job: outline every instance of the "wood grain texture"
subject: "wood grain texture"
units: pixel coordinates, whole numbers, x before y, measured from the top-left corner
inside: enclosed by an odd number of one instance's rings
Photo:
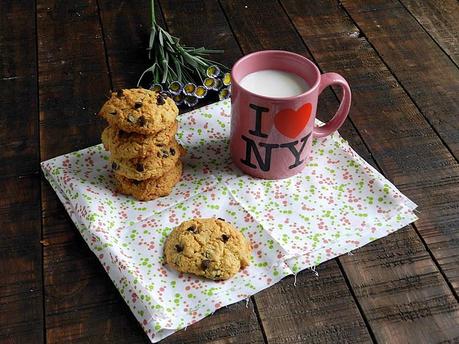
[[[160,343],[167,344],[178,343],[183,344],[190,344],[213,343],[256,344],[264,343],[263,338],[253,306],[251,302],[247,304],[244,300],[240,302],[220,309],[212,315],[207,317],[183,330],[175,333]]]
[[[37,120],[37,89],[35,8],[34,3],[29,1],[0,1],[0,8],[1,17],[0,24],[0,129],[0,141],[1,153],[0,176],[11,175],[23,175],[38,171],[39,153],[37,146],[39,139]]]
[[[6,177],[0,178],[0,304],[0,343],[43,343],[43,329],[44,325],[43,306],[42,271],[42,252],[40,242],[41,232],[40,209],[40,185],[38,175],[31,175],[24,177]]]
[[[436,42],[456,64],[459,67],[459,4],[457,0],[399,0],[416,19]]]
[[[387,131],[378,129],[378,138],[372,133],[371,138],[381,142],[390,138],[395,150],[388,148],[388,144],[379,144],[383,155],[381,164],[389,177],[394,178],[395,184],[418,204],[423,215],[416,226],[457,293],[459,289],[459,214],[456,210],[459,206],[459,163],[444,147],[442,139],[455,154],[454,147],[445,135],[447,131],[452,133],[452,141],[459,137],[459,102],[456,97],[459,92],[459,71],[422,30],[398,3],[386,2],[382,5],[376,1],[366,1],[365,4],[350,1],[341,3],[346,8],[385,61],[405,87],[415,103],[437,130],[442,140],[432,135],[432,130],[412,103],[405,98],[406,103],[399,101],[402,91],[394,77],[382,75],[389,73],[371,48],[357,56],[370,68],[382,70],[378,80],[374,80],[374,85],[379,85],[384,77],[387,85],[393,84],[394,88],[385,87],[389,92],[375,94],[381,101],[381,110],[395,110],[390,104],[389,99],[398,99],[398,118],[391,116],[392,123],[385,122]],[[339,22],[333,26],[342,36],[344,29],[348,32],[357,32],[359,28],[342,12],[334,11],[334,16]],[[365,46],[368,42],[363,38],[355,40],[349,37],[341,43],[346,42],[351,46],[358,44]],[[449,128],[444,133],[436,124]],[[387,49],[387,46],[400,46],[395,49]],[[355,78],[356,74],[349,73],[349,77]]]
[[[49,0],[41,0],[37,5],[40,115],[41,131],[44,143],[41,148],[41,159],[45,160],[65,153],[100,143],[100,133],[105,123],[96,115],[110,87],[97,8],[95,1],[62,2]]]
[[[285,7],[307,45],[321,66],[326,70],[336,70],[343,74],[350,83],[353,90],[354,98],[351,116],[382,170],[405,192],[421,206],[421,218],[416,225],[446,275],[453,281],[457,270],[457,249],[454,242],[448,242],[448,238],[454,238],[456,234],[449,224],[457,219],[457,213],[451,209],[457,192],[457,164],[436,135],[421,135],[432,130],[409,98],[398,85],[365,38],[354,35],[358,30],[335,1],[322,1],[320,7],[291,1],[283,1]],[[401,317],[397,323],[388,316],[376,317],[378,306],[371,302],[376,296],[370,298],[358,297],[377,339],[384,341],[392,339],[389,335],[399,326],[398,340],[403,341],[429,334],[426,338],[452,340],[458,336],[457,300],[432,262],[415,233],[408,230],[410,240],[396,251],[371,258],[383,266],[387,263],[389,268],[392,257],[402,258],[403,269],[388,268],[367,276],[370,282],[378,280],[378,284],[370,284],[366,288],[377,295],[379,286],[395,284],[401,276],[412,276],[419,281],[406,289],[394,288],[394,294],[385,294],[384,302],[395,307],[404,299],[406,312],[424,314],[415,321]],[[359,285],[365,265],[357,259],[348,265],[349,257],[342,257],[342,262],[353,288]],[[419,264],[414,262],[422,258],[429,273],[435,275],[435,288],[418,277]],[[434,296],[440,298],[445,305],[437,312],[424,312],[424,304],[429,303]],[[395,246],[406,232],[402,231],[383,240],[380,248]],[[439,207],[450,214],[446,218],[438,214]],[[450,180],[450,184],[444,188],[439,185]],[[414,245],[418,247],[416,255],[410,247]],[[435,239],[444,243],[435,246]],[[378,115],[369,115],[377,109]],[[443,260],[446,251],[450,255]],[[438,177],[437,186],[432,185]]]
[[[39,141],[37,95],[35,4],[30,1],[0,1],[0,8],[0,175],[0,343],[44,343],[43,329],[44,325],[43,305],[41,229],[40,198],[40,178],[38,173],[39,151]]]
[[[316,269],[318,276],[310,271],[304,271],[297,275],[296,282],[293,276],[288,277],[277,285],[261,292],[255,296],[257,306],[269,343],[373,343],[365,324],[356,309],[355,302],[346,285],[336,260],[332,260],[320,265]]]
[[[402,5],[396,0],[373,0],[369,1],[361,0],[346,0],[341,3],[376,50],[435,130],[459,162],[459,102],[457,98],[459,91],[459,69],[445,54]]]
[[[42,159],[46,159],[95,144],[100,142],[100,134],[105,123],[95,116],[110,89],[110,84],[97,5],[93,0],[67,2],[44,0],[38,2],[37,8],[41,136],[41,149]],[[144,343],[148,340],[95,256],[86,245],[50,186],[45,181],[42,188],[43,210],[43,239],[47,244],[44,248],[44,285],[46,292],[45,312],[46,316],[46,338],[48,343],[87,342],[128,343]]]
[[[134,7],[130,2],[122,1],[99,0],[101,22],[103,30],[106,49],[109,64],[110,74],[114,89],[136,87],[137,81],[142,72],[148,67],[148,56],[147,51],[150,28],[151,28],[149,1],[136,2]],[[156,16],[158,23],[162,24],[162,20],[161,11],[156,0]]]
[[[352,289],[360,303],[378,343],[426,343],[455,342],[459,337],[459,305],[414,231],[408,227],[401,230],[395,235],[391,235],[376,242],[371,243],[356,251],[354,255],[344,255],[340,259],[348,277],[351,282]]]

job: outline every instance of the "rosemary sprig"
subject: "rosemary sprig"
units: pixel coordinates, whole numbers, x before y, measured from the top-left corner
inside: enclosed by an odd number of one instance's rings
[[[166,86],[170,84],[174,81],[178,81],[182,84],[190,83],[202,83],[206,75],[206,70],[212,65],[219,65],[223,70],[227,70],[227,67],[219,63],[208,58],[208,55],[216,53],[222,53],[222,50],[217,50],[207,49],[203,47],[198,48],[182,45],[179,38],[173,36],[156,23],[154,0],[151,0],[151,29],[149,41],[148,52],[149,59],[152,61],[152,65],[145,70],[141,75],[136,85],[139,86],[146,75],[150,73],[152,77],[152,83],[158,83]]]

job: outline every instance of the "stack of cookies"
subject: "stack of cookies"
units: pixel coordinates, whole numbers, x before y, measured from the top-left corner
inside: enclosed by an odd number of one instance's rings
[[[180,179],[182,172],[182,164],[180,157],[186,153],[175,138],[178,127],[177,121],[178,109],[174,101],[164,93],[159,93],[138,87],[137,89],[124,89],[112,93],[111,97],[103,106],[99,113],[110,125],[102,132],[102,141],[106,150],[110,151],[110,160],[118,185],[118,191],[143,201],[150,200],[169,194]]]

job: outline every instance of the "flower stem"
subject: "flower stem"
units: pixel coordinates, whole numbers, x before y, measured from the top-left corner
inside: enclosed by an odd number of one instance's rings
[[[154,0],[151,0],[151,26],[152,28],[155,27],[156,23],[155,10],[155,5]]]

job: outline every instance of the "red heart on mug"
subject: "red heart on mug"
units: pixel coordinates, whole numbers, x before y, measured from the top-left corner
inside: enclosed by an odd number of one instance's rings
[[[275,115],[274,120],[275,125],[278,131],[285,136],[293,139],[297,137],[302,131],[307,124],[310,118],[312,110],[312,103],[306,103],[296,111],[291,109],[285,109],[280,111]]]

